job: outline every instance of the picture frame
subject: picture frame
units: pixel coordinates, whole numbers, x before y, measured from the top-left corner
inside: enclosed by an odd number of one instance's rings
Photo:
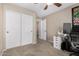
[[[79,6],[75,6],[77,7],[72,8],[72,24],[73,26],[78,25],[79,25]]]

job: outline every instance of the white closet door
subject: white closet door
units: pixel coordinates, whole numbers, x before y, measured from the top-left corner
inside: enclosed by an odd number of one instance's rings
[[[33,16],[22,14],[22,45],[31,44],[32,43],[33,35]]]
[[[41,20],[41,39],[46,40],[46,19],[42,19],[44,20]]]
[[[20,46],[20,14],[17,12],[10,10],[6,10],[6,49],[11,48],[18,46]]]

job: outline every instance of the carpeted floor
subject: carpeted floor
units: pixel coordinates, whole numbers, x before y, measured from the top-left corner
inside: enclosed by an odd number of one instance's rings
[[[10,49],[9,49],[5,51],[4,50],[3,56],[67,56],[69,54],[63,51],[59,50],[53,48],[53,45],[46,41],[40,40],[39,41],[37,44],[33,45],[31,44],[23,46]]]

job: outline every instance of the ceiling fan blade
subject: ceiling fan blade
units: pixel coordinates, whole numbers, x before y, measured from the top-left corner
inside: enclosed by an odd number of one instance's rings
[[[58,7],[62,6],[62,4],[60,3],[54,3],[54,5]]]
[[[48,7],[48,6],[47,4],[44,9],[45,11]]]

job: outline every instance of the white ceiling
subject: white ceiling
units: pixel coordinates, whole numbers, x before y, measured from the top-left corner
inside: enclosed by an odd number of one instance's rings
[[[70,6],[74,4],[75,3],[62,3],[62,6],[61,7],[57,7],[54,5],[53,4],[49,6],[47,10],[43,10],[46,4],[44,3],[35,4],[31,3],[16,3],[14,4],[28,9],[33,11],[37,13],[38,17],[42,17],[41,18],[46,16],[50,14],[61,10]]]

